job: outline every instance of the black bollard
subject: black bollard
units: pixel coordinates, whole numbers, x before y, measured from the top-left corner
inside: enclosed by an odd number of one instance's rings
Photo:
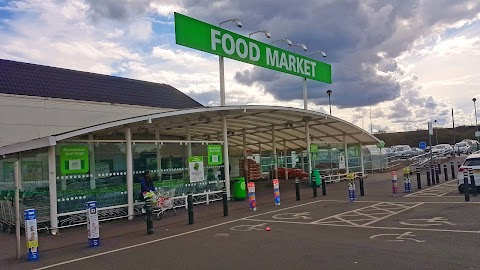
[[[362,174],[359,179],[360,192],[360,196],[364,196],[365,195],[364,190],[364,179]]]
[[[469,173],[470,181],[472,189],[472,193],[475,198],[478,194],[477,188],[476,185],[475,178],[473,173],[473,169],[469,169]]]
[[[427,178],[427,185],[430,186],[431,186],[431,181],[430,172],[428,168],[427,168],[426,172]]]
[[[300,186],[299,179],[297,178],[295,178],[295,184],[296,196],[296,200],[299,201],[300,201]]]
[[[225,217],[228,216],[228,211],[229,213],[228,206],[228,199],[226,189],[223,189],[223,213]]]
[[[189,225],[194,224],[194,220],[193,205],[193,197],[191,194],[187,196],[187,200],[188,214],[188,223]]]
[[[470,201],[469,190],[468,176],[468,172],[464,171],[464,176],[463,193],[464,191],[465,200],[466,202]]]
[[[435,172],[436,185],[437,184],[441,183],[440,182],[439,177],[440,171],[436,169]]]
[[[321,186],[322,184],[322,196],[326,196],[326,180],[324,177],[322,180]]]
[[[452,160],[451,162],[451,170],[452,180],[455,179],[456,179],[455,170],[454,164]]]
[[[314,176],[312,182],[313,193],[313,197],[317,197],[317,184],[316,179]]]
[[[434,170],[435,166],[433,164],[430,168],[431,177],[432,181],[432,185],[435,185],[436,181],[435,180],[435,168]]]
[[[440,174],[442,174],[441,169],[441,165],[439,162],[437,165],[439,173]]]
[[[146,216],[147,230],[147,234],[153,234],[153,217],[152,219],[153,213],[153,209],[150,203],[146,203],[145,206]]]
[[[448,178],[448,171],[447,166],[448,165],[444,164],[444,180],[446,181],[450,180]]]
[[[416,170],[417,182],[417,189],[420,189],[418,190],[422,189],[421,182],[421,173],[419,169]]]

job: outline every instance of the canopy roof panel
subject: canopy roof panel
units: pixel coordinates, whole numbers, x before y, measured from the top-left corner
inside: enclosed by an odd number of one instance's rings
[[[313,143],[325,144],[340,143],[351,143],[374,144],[378,143],[378,139],[366,131],[354,125],[336,117],[313,111],[294,108],[257,105],[244,105],[240,106],[211,107],[177,110],[152,114],[115,121],[51,136],[46,139],[41,139],[0,147],[0,154],[6,154],[53,145],[60,141],[71,139],[84,138],[88,133],[97,137],[108,138],[115,134],[122,134],[128,126],[132,131],[134,141],[137,134],[152,136],[155,132],[155,128],[159,128],[161,138],[170,137],[185,139],[188,125],[190,128],[191,140],[200,141],[222,140],[222,116],[226,116],[227,120],[229,147],[243,149],[243,138],[245,133],[246,148],[253,150],[261,149],[268,151],[273,149],[272,133],[275,129],[275,140],[277,149],[306,149],[305,126],[305,120],[309,121],[311,139]]]

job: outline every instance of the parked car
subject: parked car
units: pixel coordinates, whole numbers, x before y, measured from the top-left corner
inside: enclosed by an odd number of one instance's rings
[[[463,142],[459,142],[454,145],[454,150],[455,154],[470,154],[472,151],[472,145],[469,143],[465,141],[461,141]]]
[[[413,156],[414,153],[410,146],[406,145],[398,145],[396,146],[392,146],[393,151],[395,154],[395,156],[405,157],[407,158]]]
[[[476,154],[473,154],[468,156],[458,170],[457,179],[458,189],[460,193],[463,193],[465,189],[464,184],[464,172],[468,172],[470,168],[471,170],[472,168],[474,176],[475,184],[475,185],[478,191],[480,187],[480,153]],[[471,182],[470,177],[468,177],[469,189],[470,191],[473,187],[473,186]]]
[[[445,156],[450,155],[453,153],[453,149],[451,145],[447,144],[438,144],[440,145],[433,146],[432,149],[432,154],[435,155],[441,155]]]
[[[422,149],[415,147],[413,149],[412,147],[413,155],[416,156],[421,155],[425,153]]]

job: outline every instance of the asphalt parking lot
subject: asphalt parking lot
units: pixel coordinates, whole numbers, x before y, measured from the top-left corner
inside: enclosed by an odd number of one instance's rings
[[[358,198],[357,202],[348,202],[345,182],[328,185],[327,196],[312,197],[310,188],[303,188],[301,201],[287,198],[279,207],[272,203],[260,204],[256,213],[245,210],[232,211],[229,217],[222,217],[220,210],[189,226],[185,222],[156,227],[154,235],[147,235],[141,230],[104,239],[99,248],[87,248],[85,244],[71,244],[41,252],[41,261],[33,263],[9,260],[7,264],[0,264],[1,269],[124,269],[147,268],[188,269],[401,269],[480,269],[480,258],[477,253],[480,240],[480,224],[478,217],[480,201],[477,197],[472,197],[470,202],[464,202],[463,195],[456,192],[456,181],[442,181],[436,185],[418,190],[414,187],[413,193],[391,196],[389,174],[375,174],[366,179],[366,196]],[[232,202],[232,204],[246,205],[246,202]],[[282,193],[290,192],[285,184]],[[70,231],[66,230],[61,234],[68,237]],[[54,237],[43,241],[57,241]],[[102,230],[107,230],[109,225],[105,224]],[[181,217],[186,212],[178,212]],[[266,227],[270,227],[272,231],[266,231]]]

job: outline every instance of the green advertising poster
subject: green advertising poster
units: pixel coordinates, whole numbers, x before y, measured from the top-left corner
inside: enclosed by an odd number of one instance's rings
[[[332,83],[331,72],[331,65],[307,57],[303,55],[297,54],[238,34],[224,29],[192,18],[178,13],[174,13],[176,43],[191,48],[243,62],[309,79],[328,83]]]
[[[222,145],[208,145],[207,149],[208,153],[208,165],[212,166],[218,165],[222,165],[223,163],[223,152]]]
[[[205,179],[204,169],[203,156],[193,156],[188,159],[189,165],[189,171],[190,181],[191,183],[204,181]]]
[[[67,146],[63,146],[60,148],[61,170],[61,175],[76,174],[80,174],[89,172],[89,155],[88,146],[79,146],[69,145]]]

